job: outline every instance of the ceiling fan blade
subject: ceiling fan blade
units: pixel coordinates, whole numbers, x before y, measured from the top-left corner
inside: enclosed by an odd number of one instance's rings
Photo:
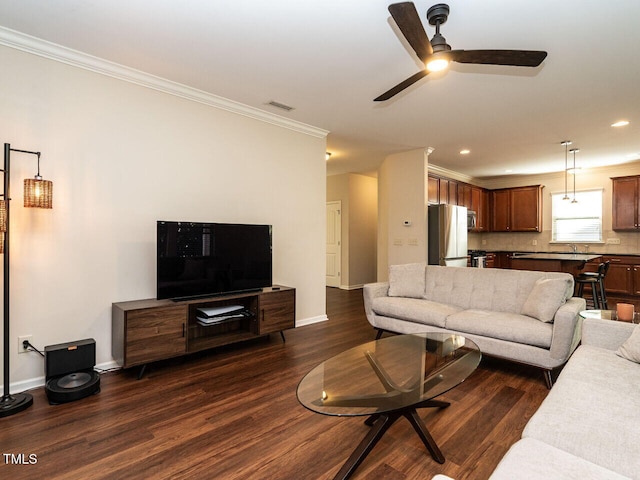
[[[419,58],[423,61],[427,57],[433,53],[432,46],[421,22],[415,6],[412,2],[403,2],[389,5],[388,9],[392,17],[400,30]]]
[[[536,67],[546,58],[548,52],[542,51],[516,50],[453,50],[447,53],[451,61],[462,63],[479,64]]]
[[[426,70],[422,70],[402,82],[381,95],[374,99],[375,102],[387,100],[396,95],[416,82],[430,73]]]

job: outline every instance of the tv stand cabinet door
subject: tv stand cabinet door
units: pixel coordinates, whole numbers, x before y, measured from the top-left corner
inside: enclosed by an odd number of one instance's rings
[[[125,367],[143,364],[185,354],[186,350],[186,337],[187,305],[135,310],[126,312],[126,340]]]
[[[282,288],[281,290],[264,292],[260,294],[259,301],[259,335],[278,332],[295,327],[295,289],[291,288]]]

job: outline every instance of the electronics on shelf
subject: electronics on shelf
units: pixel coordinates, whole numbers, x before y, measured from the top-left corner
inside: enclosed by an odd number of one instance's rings
[[[231,321],[250,317],[251,315],[245,306],[241,305],[228,305],[224,306],[207,308],[200,308],[196,309],[196,316],[198,324],[205,326],[217,325]]]

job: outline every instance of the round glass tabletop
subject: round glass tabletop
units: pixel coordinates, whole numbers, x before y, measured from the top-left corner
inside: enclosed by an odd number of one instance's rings
[[[592,318],[617,321],[617,320],[630,322],[627,320],[622,320],[618,318],[617,310],[584,310],[579,312],[580,317],[585,318]],[[635,324],[640,323],[640,312],[632,313],[633,317],[630,321]]]
[[[414,406],[437,397],[463,382],[477,367],[481,359],[481,352],[476,344],[463,336],[447,333],[431,332],[419,334],[391,336],[352,348],[325,361],[309,372],[300,382],[297,389],[297,397],[301,404],[312,411],[327,415],[346,416],[369,415],[388,412]]]

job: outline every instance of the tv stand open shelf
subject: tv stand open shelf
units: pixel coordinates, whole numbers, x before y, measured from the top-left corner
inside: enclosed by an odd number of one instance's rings
[[[178,301],[149,299],[112,303],[112,354],[116,362],[123,368],[138,366],[145,366],[149,363],[255,338],[279,331],[284,342],[283,330],[295,327],[295,288],[273,286],[259,291]],[[205,326],[198,322],[198,309],[240,305],[248,315],[241,318]]]

